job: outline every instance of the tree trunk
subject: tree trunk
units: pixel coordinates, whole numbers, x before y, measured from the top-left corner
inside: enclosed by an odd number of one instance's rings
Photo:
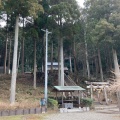
[[[107,48],[106,42],[103,46],[104,51],[103,52],[104,56],[104,60],[106,64],[105,63],[104,67],[106,70],[104,71],[109,71],[107,70],[108,68],[108,59],[107,61],[108,55],[108,50],[107,52],[108,46]]]
[[[24,73],[24,17],[23,19],[23,31],[22,44],[22,73]]]
[[[64,86],[64,64],[63,51],[63,38],[61,38],[60,41],[60,55],[61,67],[61,86]]]
[[[61,83],[60,70],[60,41],[58,41],[58,84],[60,87]]]
[[[99,47],[98,48],[98,57],[99,63],[100,73],[101,81],[103,82],[104,81],[103,78],[103,72],[102,68],[101,57]]]
[[[69,57],[70,69],[71,74],[72,72],[72,63],[71,56],[71,52]]]
[[[6,68],[7,56],[7,46],[8,38],[8,34],[7,32],[7,37],[5,43],[5,49],[4,62],[4,74],[6,74]]]
[[[8,14],[7,16],[7,21],[6,25],[7,23],[6,32],[7,32],[6,35],[5,48],[4,63],[4,74],[6,74],[6,69],[7,57],[7,49],[8,37]]]
[[[24,73],[24,39],[23,37],[22,44],[22,57],[21,55],[22,59],[22,73]]]
[[[37,68],[36,63],[36,38],[34,41],[34,86],[33,84],[34,88],[35,90],[36,88],[36,66]]]
[[[51,71],[53,74],[53,43],[52,41],[51,50]]]
[[[11,58],[10,60],[11,56],[11,37],[9,40],[9,49],[8,62],[8,71],[9,69],[8,74],[10,74],[10,68]]]
[[[74,60],[74,72],[75,74],[77,70],[76,69],[76,53],[75,44],[75,40],[74,38],[73,48]]]
[[[96,76],[96,80],[98,78],[98,74],[99,70],[98,67],[99,69],[98,62],[98,56],[95,56],[95,66]]]
[[[120,78],[120,73],[119,66],[118,62],[117,53],[115,49],[112,49],[113,53],[114,68],[115,69],[114,73],[115,71],[115,76],[117,80]]]
[[[90,77],[90,70],[88,58],[88,52],[87,48],[86,35],[86,30],[85,33],[85,50],[86,62],[87,70],[87,74],[88,80]]]
[[[16,20],[15,31],[15,36],[14,47],[13,60],[12,72],[11,83],[11,88],[10,101],[11,104],[15,102],[15,98],[16,88],[16,83],[17,69],[17,58],[18,44],[18,40],[19,26],[19,16],[16,16]]]
[[[109,70],[112,70],[112,65],[113,61],[111,53],[109,52],[108,56],[109,54]]]
[[[20,43],[20,47],[18,51],[18,58],[17,63],[18,61],[17,66],[17,70],[18,72],[20,61],[20,57],[21,49],[21,45]]]
[[[83,59],[82,63],[83,65],[83,77],[86,77],[87,76],[86,72],[87,73],[86,67],[86,63]]]

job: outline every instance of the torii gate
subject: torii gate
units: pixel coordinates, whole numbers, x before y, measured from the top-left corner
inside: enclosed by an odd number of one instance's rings
[[[104,90],[104,93],[106,104],[108,104],[108,100],[106,88],[110,87],[109,86],[109,82],[90,82],[86,81],[85,80],[86,84],[88,84],[87,88],[90,88],[91,99],[93,99],[93,89],[97,90],[98,92],[98,102],[99,100],[99,92],[102,90]]]

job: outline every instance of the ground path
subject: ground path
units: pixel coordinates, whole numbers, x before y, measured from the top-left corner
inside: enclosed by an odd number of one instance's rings
[[[48,114],[43,117],[43,120],[120,120],[120,113],[118,108],[113,106],[101,106],[103,107],[99,107],[93,111],[85,112],[79,112],[65,113],[55,112],[57,113]],[[99,108],[101,109],[98,109]]]
[[[110,114],[102,113],[98,113],[94,111],[89,111],[91,112],[87,112],[75,113],[61,113],[51,114],[44,117],[43,120],[120,120],[120,115],[118,114]]]

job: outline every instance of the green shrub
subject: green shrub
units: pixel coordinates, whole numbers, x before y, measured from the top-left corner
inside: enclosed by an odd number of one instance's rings
[[[58,101],[54,99],[50,98],[48,98],[48,107],[52,108],[53,109],[57,109],[58,107]]]
[[[91,107],[93,102],[94,101],[90,98],[82,98],[81,101],[81,105],[87,107]]]

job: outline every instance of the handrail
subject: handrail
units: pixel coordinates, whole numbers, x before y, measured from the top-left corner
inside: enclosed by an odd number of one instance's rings
[[[69,86],[69,83],[68,85],[67,80],[74,86],[77,86],[77,84],[73,81],[69,75],[66,75],[64,72],[65,77],[68,79],[64,81],[64,82],[66,86]],[[83,92],[83,96],[86,97],[87,95],[87,94],[84,90]]]
[[[69,75],[66,75],[64,72],[65,77],[69,80],[70,83],[72,83],[72,85],[77,86],[77,84],[71,79]]]

